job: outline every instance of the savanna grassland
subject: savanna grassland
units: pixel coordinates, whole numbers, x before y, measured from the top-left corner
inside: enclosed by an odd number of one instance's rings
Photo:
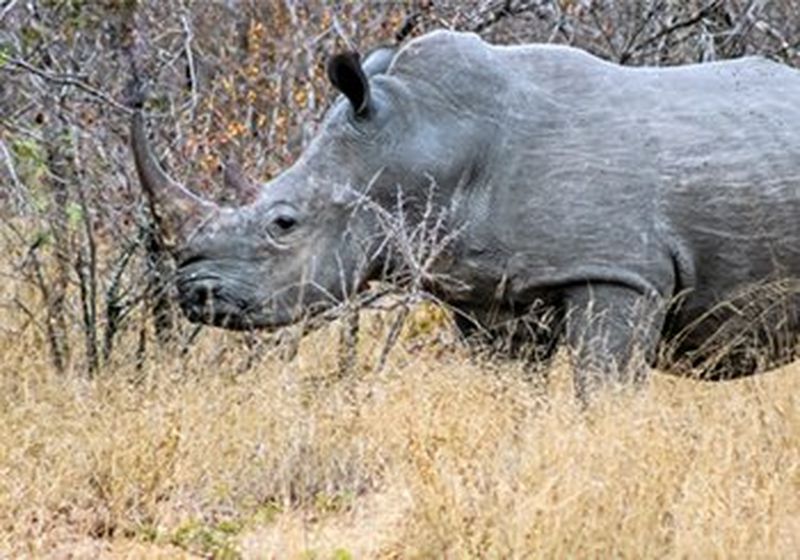
[[[223,168],[233,161],[251,177],[266,181],[293,161],[312,137],[332,95],[323,66],[330,53],[346,48],[368,49],[442,27],[472,31],[498,43],[545,42],[576,45],[622,65],[670,65],[758,54],[800,67],[800,0],[757,2],[742,0],[630,1],[568,0],[347,2],[270,0],[100,2],[15,0],[0,5],[0,558],[529,558],[800,558],[800,363],[736,382],[704,383],[657,374],[642,392],[607,395],[585,412],[578,409],[565,360],[556,360],[545,396],[517,364],[472,354],[457,340],[443,310],[417,302],[392,345],[401,310],[362,310],[356,345],[344,319],[299,338],[299,327],[276,333],[235,334],[187,324],[171,301],[172,270],[137,180],[129,147],[131,46],[139,43],[138,61],[148,97],[144,107],[153,144],[170,173],[204,196],[232,204],[235,198],[222,182]]]
[[[438,314],[424,307],[412,316],[382,373],[371,370],[386,328],[379,317],[364,317],[358,367],[342,378],[337,365],[338,330],[333,326],[307,337],[291,360],[277,347],[254,354],[227,334],[207,331],[187,356],[166,347],[139,369],[125,356],[89,381],[81,371],[53,372],[41,337],[34,328],[20,329],[23,319],[4,317],[0,348],[0,554],[10,557],[194,557],[246,558],[681,557],[792,558],[800,549],[800,366],[793,366],[744,381],[710,384],[657,375],[644,393],[607,397],[586,414],[575,406],[565,366],[555,367],[549,398],[541,399],[515,366],[474,359],[438,331]]]

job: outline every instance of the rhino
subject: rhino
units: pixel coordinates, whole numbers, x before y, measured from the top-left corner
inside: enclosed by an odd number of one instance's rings
[[[179,302],[189,320],[234,329],[274,329],[331,308],[378,279],[416,280],[419,287],[452,309],[455,324],[468,340],[503,341],[506,355],[545,365],[558,347],[567,347],[578,396],[589,395],[602,386],[631,386],[643,381],[654,364],[665,371],[711,379],[737,378],[788,363],[797,357],[800,323],[800,71],[760,57],[673,67],[624,67],[575,48],[541,44],[506,46],[491,45],[474,34],[440,30],[425,34],[395,49],[382,48],[363,59],[353,51],[330,57],[326,74],[338,93],[312,141],[293,165],[262,186],[241,177],[233,181],[252,196],[236,207],[222,207],[199,197],[167,175],[150,152],[141,111],[133,117],[132,146],[141,183],[176,258]],[[396,241],[399,230],[437,232],[424,271]]]

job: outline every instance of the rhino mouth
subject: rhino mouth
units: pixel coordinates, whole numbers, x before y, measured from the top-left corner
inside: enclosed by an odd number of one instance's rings
[[[181,302],[181,308],[186,318],[193,323],[199,323],[232,330],[246,330],[258,328],[256,316],[251,317],[244,313],[239,309],[232,308],[219,300],[204,307],[199,307]]]
[[[180,307],[188,321],[237,330],[248,328],[254,318],[248,317],[247,308],[240,302],[223,297],[219,286],[206,281],[184,283],[178,286]]]
[[[199,323],[231,330],[274,330],[296,323],[302,319],[315,316],[335,306],[335,302],[325,301],[300,303],[302,299],[296,292],[302,291],[295,287],[273,295],[266,301],[255,298],[251,300],[234,295],[234,291],[218,278],[192,275],[188,278],[180,279],[177,284],[180,307],[186,318],[193,323]],[[296,305],[291,305],[288,301],[296,301]]]
[[[265,327],[276,321],[268,321],[263,312],[246,299],[235,295],[236,291],[231,289],[220,278],[210,275],[200,275],[196,273],[182,275],[178,280],[177,284],[179,304],[186,318],[193,323],[200,323],[232,330],[248,330]]]
[[[343,299],[316,282],[308,279],[303,279],[269,290],[247,275],[229,263],[210,263],[203,259],[190,259],[179,264],[176,281],[178,300],[183,313],[189,321],[232,330],[275,330],[314,317],[340,305]]]

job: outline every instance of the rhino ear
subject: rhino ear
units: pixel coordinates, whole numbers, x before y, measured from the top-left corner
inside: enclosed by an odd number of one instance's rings
[[[370,91],[368,79],[361,65],[359,53],[354,52],[348,52],[335,55],[328,61],[327,68],[328,77],[333,85],[348,98],[357,117],[363,117],[368,114],[370,102]]]

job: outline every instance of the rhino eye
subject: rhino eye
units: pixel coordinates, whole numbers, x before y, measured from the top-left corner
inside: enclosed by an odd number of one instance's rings
[[[266,228],[270,237],[276,239],[292,232],[297,229],[298,223],[297,211],[292,205],[283,203],[278,203],[270,210]]]
[[[283,233],[286,233],[292,230],[296,225],[296,220],[294,217],[286,215],[280,215],[272,220],[276,230]]]

